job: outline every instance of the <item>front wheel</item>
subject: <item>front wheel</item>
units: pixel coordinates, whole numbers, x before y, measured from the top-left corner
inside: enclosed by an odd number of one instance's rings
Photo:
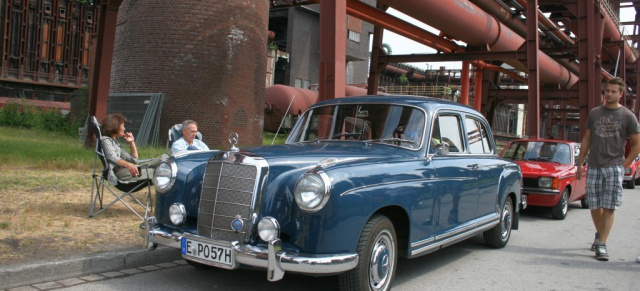
[[[375,215],[368,221],[363,230],[358,243],[357,252],[359,258],[358,265],[353,269],[340,275],[339,282],[341,290],[371,290],[376,291],[389,290],[391,283],[396,271],[397,255],[397,242],[395,229],[392,223],[387,217],[380,215]]]
[[[559,200],[557,204],[551,208],[551,213],[553,218],[558,220],[562,220],[566,217],[568,210],[568,203],[569,205],[568,198],[568,190],[564,189]]]
[[[484,241],[488,246],[496,248],[501,248],[507,245],[510,237],[514,213],[513,212],[514,207],[511,198],[507,198],[504,203],[501,214],[500,219],[500,223],[492,228],[484,232],[483,235]]]

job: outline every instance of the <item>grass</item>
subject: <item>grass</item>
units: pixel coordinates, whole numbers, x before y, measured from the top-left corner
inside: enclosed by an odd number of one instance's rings
[[[2,202],[0,209],[0,265],[28,261],[57,259],[79,254],[103,252],[141,246],[142,241],[137,232],[140,220],[122,204],[118,203],[96,217],[88,218],[94,159],[93,149],[87,149],[77,139],[40,129],[13,128],[0,126],[0,195]],[[139,155],[142,159],[155,157],[165,152],[163,148],[139,148]],[[264,144],[271,144],[274,134],[264,132]],[[280,134],[275,143],[284,143],[285,135]],[[140,191],[135,195],[142,198],[146,192]],[[112,198],[108,192],[105,197]]]
[[[273,144],[284,144],[286,140],[287,134],[283,134],[283,133],[278,134],[274,143],[274,136],[276,136],[275,133],[267,132],[265,131],[263,134],[263,145],[271,145],[273,141]]]

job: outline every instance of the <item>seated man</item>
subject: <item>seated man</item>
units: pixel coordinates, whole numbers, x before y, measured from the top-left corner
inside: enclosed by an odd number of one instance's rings
[[[171,153],[174,154],[180,151],[189,150],[209,150],[208,146],[203,142],[197,139],[196,138],[198,132],[197,123],[192,120],[187,120],[182,123],[182,133],[183,137],[177,140],[172,144],[171,149]]]

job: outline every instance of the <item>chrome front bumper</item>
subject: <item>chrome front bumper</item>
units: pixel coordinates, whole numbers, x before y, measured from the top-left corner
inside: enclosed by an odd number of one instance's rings
[[[295,253],[288,253],[282,249],[282,244],[279,238],[268,243],[268,247],[245,245],[238,242],[232,242],[231,245],[235,254],[236,268],[240,265],[244,265],[267,269],[268,281],[277,281],[281,279],[286,271],[305,274],[331,274],[343,272],[350,270],[356,267],[358,262],[358,258],[357,254],[343,254],[311,255]],[[159,228],[154,217],[150,217],[145,222],[140,225],[140,234],[145,240],[145,248],[148,250],[154,250],[157,245],[163,245],[179,249],[181,248],[181,240],[184,234],[177,232],[170,233]],[[200,263],[207,263],[199,260]]]

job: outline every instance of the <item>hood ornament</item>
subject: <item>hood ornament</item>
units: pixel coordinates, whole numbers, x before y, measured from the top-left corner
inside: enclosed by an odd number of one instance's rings
[[[231,145],[231,148],[228,150],[234,152],[238,152],[239,150],[240,149],[236,147],[236,143],[237,144],[239,139],[239,135],[235,132],[232,132],[229,137],[229,141]]]

